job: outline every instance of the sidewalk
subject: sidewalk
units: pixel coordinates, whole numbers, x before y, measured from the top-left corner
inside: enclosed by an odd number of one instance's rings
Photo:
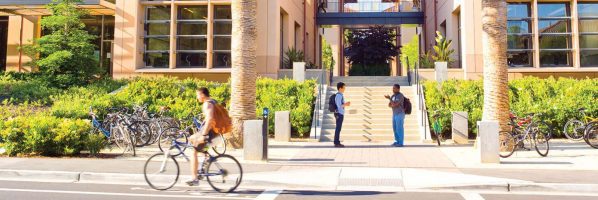
[[[425,144],[409,145],[403,148],[393,148],[383,143],[346,143],[347,148],[334,148],[328,143],[273,143],[269,151],[270,162],[242,162],[244,173],[242,188],[261,189],[277,188],[315,190],[396,191],[439,190],[477,190],[575,192],[598,193],[598,169],[588,170],[574,170],[568,165],[555,164],[549,169],[539,169],[537,164],[523,163],[507,160],[516,163],[497,165],[478,165],[473,163],[469,152],[473,152],[470,146],[447,146],[439,147]],[[149,147],[140,149],[140,157],[122,157],[114,159],[56,158],[12,158],[0,157],[0,179],[12,180],[75,182],[146,185],[143,175],[143,166],[147,157],[157,150]],[[592,157],[594,152],[580,146],[574,151],[564,150],[560,152],[555,144],[554,158],[534,158],[530,152],[523,152],[514,156],[512,160],[526,160],[543,159],[547,162],[552,159],[566,159],[575,153],[588,152],[590,156],[578,156],[577,160],[571,161],[572,165],[580,168],[586,164],[593,164]],[[179,159],[182,175],[188,175],[187,164],[183,159]],[[228,152],[242,161],[242,152],[237,150]],[[187,180],[187,176],[178,180]],[[565,144],[564,149],[571,148]],[[586,168],[597,167],[593,165]]]

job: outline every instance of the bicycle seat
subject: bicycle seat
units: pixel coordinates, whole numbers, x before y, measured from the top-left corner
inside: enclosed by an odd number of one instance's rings
[[[577,110],[581,112],[586,111],[586,108],[580,108]]]
[[[531,116],[535,116],[537,114],[535,113],[531,112],[533,113],[529,113],[526,115]]]
[[[170,110],[170,107],[166,106],[161,106],[160,109],[161,111],[165,111]]]

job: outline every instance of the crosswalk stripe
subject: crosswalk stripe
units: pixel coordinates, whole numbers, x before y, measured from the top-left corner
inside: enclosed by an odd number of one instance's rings
[[[480,194],[476,193],[460,193],[461,196],[466,200],[485,200]]]

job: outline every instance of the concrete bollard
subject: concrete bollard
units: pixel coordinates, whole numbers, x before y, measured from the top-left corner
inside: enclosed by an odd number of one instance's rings
[[[435,80],[438,82],[443,82],[447,80],[448,80],[448,63],[446,62],[435,62]]]
[[[243,150],[244,160],[250,160],[254,161],[267,160],[267,156],[268,155],[264,156],[264,145],[262,129],[263,124],[263,120],[246,120],[243,124],[243,136],[244,140],[243,145]]]
[[[275,112],[275,141],[282,142],[289,142],[291,137],[291,129],[290,116],[290,112],[288,111],[279,111]]]
[[[294,62],[293,65],[293,80],[295,80],[299,82],[303,82],[305,79],[305,67],[306,63],[304,62]]]
[[[479,135],[477,141],[478,142],[477,147],[477,153],[480,159],[480,163],[496,163],[494,164],[500,163],[499,154],[499,123],[496,121],[478,121],[477,126],[478,124],[478,131]]]
[[[468,144],[469,140],[468,139],[468,119],[467,112],[453,112],[452,115],[452,140],[457,144]]]

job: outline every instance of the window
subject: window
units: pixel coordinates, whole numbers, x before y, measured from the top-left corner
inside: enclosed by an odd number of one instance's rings
[[[507,41],[508,51],[507,49],[508,63],[509,67],[533,67],[533,54],[532,39],[533,37],[531,27],[530,8],[530,4],[526,3],[509,3],[507,10]]]
[[[214,34],[213,39],[213,68],[231,68],[231,43],[232,25],[231,8],[229,4],[224,6],[214,6],[214,24],[213,30]]]
[[[538,27],[539,37],[540,59],[540,63],[541,67],[559,67],[572,66],[571,49],[571,38],[570,11],[568,3],[538,3]]]
[[[144,29],[144,61],[146,66],[158,68],[169,68],[170,33],[170,6],[151,6],[146,8],[146,17]]]
[[[580,63],[581,67],[594,67],[598,66],[598,3],[578,3],[579,27],[579,33],[580,59]]]
[[[208,7],[204,5],[198,6],[178,6],[177,33],[177,52],[176,57],[177,63],[177,68],[205,68],[207,65],[207,47]]]

